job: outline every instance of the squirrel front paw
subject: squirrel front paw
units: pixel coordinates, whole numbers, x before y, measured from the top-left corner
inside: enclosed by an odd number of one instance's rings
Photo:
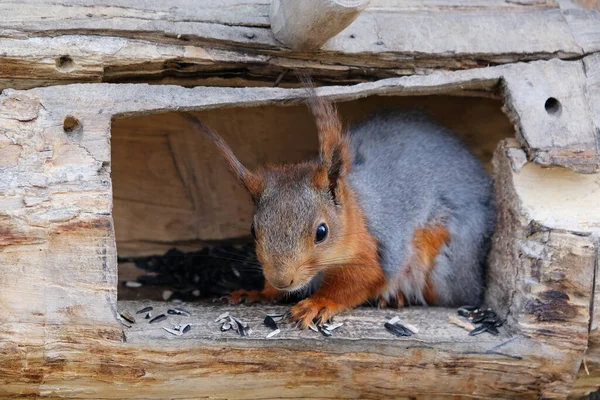
[[[335,302],[326,298],[311,298],[305,299],[290,308],[290,317],[293,321],[297,321],[302,329],[306,329],[312,323],[315,318],[319,318],[323,322],[330,320],[333,316],[344,308],[339,305]]]

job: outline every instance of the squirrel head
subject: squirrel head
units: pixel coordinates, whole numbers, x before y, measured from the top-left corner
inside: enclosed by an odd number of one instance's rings
[[[314,91],[309,103],[315,117],[318,130],[320,147],[318,160],[289,165],[268,165],[256,171],[249,171],[239,162],[225,142],[189,113],[186,118],[190,120],[214,141],[240,183],[249,192],[255,207],[251,230],[256,242],[256,255],[262,265],[265,278],[277,289],[288,291],[297,291],[308,285],[317,274],[344,261],[339,258],[345,245],[347,230],[346,215],[349,211],[346,206],[350,199],[351,193],[345,179],[351,165],[347,139],[343,134],[341,122],[333,105],[315,96]]]

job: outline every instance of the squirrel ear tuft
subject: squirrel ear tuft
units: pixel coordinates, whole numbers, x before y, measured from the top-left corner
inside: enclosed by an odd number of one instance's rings
[[[256,202],[264,190],[265,186],[264,179],[260,174],[251,172],[241,164],[225,141],[217,134],[205,125],[197,118],[193,115],[188,113],[182,113],[183,117],[193,124],[201,132],[212,141],[214,142],[222,156],[228,163],[230,168],[238,180],[246,189],[250,194],[254,202]]]
[[[334,198],[338,184],[338,180],[344,178],[349,171],[351,166],[351,159],[347,140],[343,134],[342,125],[336,109],[334,105],[324,99],[317,96],[315,88],[310,79],[305,76],[301,76],[300,78],[306,89],[310,92],[309,103],[312,112],[315,117],[318,131],[320,146],[320,159],[327,172],[327,177],[330,189]]]

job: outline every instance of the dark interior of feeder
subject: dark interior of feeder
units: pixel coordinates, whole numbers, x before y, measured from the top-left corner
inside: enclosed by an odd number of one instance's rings
[[[202,300],[219,297],[231,290],[261,288],[263,283],[261,271],[256,266],[250,232],[252,206],[244,190],[240,187],[216,152],[213,144],[200,134],[176,111],[114,120],[112,126],[112,176],[114,203],[113,211],[119,260],[119,300]],[[314,120],[305,105],[283,107],[273,106],[222,109],[194,112],[198,117],[226,140],[242,163],[251,169],[266,162],[273,163],[296,162],[316,156],[318,143]],[[480,97],[433,96],[409,97],[372,96],[362,99],[337,104],[344,124],[355,122],[376,110],[418,108],[426,111],[438,122],[454,130],[491,171],[491,159],[496,146],[501,139],[514,136],[514,128],[501,110],[502,102],[496,99]]]

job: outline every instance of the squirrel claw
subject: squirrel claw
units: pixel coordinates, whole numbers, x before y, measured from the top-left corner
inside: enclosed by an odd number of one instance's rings
[[[332,301],[327,299],[320,299],[308,298],[291,307],[290,312],[290,316],[291,320],[296,321],[301,329],[307,329],[310,324],[316,319],[326,323],[336,314],[340,307]]]

